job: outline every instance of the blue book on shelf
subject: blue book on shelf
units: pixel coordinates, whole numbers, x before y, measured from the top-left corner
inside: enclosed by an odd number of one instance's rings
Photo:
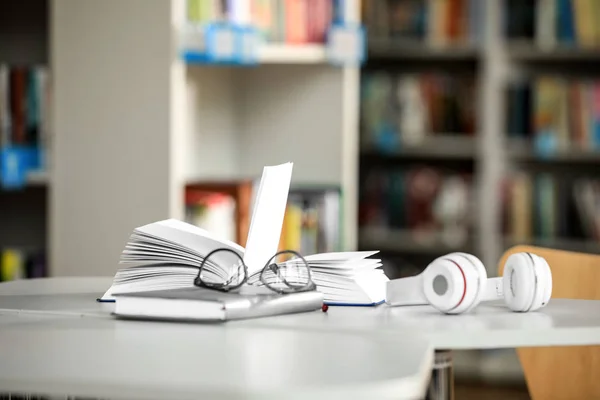
[[[25,186],[29,163],[28,153],[24,148],[8,146],[9,147],[0,148],[0,183],[3,189],[19,189]]]
[[[557,37],[559,42],[562,44],[574,45],[576,41],[575,24],[572,0],[556,0],[556,6],[557,10],[556,17]]]
[[[600,84],[592,84],[589,88],[589,97],[588,97],[590,104],[590,127],[589,144],[592,151],[596,151],[600,150]]]

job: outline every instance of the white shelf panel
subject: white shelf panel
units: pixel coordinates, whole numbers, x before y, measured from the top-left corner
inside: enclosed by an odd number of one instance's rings
[[[477,157],[477,151],[478,143],[477,136],[462,134],[429,134],[424,139],[414,143],[402,143],[397,150],[383,151],[379,150],[374,146],[365,146],[361,151],[362,156],[373,156],[383,158],[409,158],[461,160],[462,159],[473,159]]]
[[[269,44],[267,45],[261,46],[258,57],[259,63],[276,64],[322,64],[327,62],[326,49],[324,45],[317,44],[301,45]]]
[[[27,184],[30,185],[45,185],[49,184],[49,174],[45,171],[32,171],[28,173],[27,178]]]

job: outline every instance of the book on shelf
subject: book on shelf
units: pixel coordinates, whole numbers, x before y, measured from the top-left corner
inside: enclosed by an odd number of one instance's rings
[[[280,249],[290,249],[306,254],[341,251],[343,242],[342,231],[342,195],[339,187],[304,184],[300,186],[290,188],[280,240]],[[186,212],[185,221],[229,240],[245,245],[247,238],[251,214],[252,202],[257,193],[256,181],[248,180],[232,181],[200,181],[188,184],[185,191]]]
[[[343,7],[341,2],[329,0],[263,0],[229,1],[187,0],[187,22],[203,25],[218,22],[226,22],[241,25],[250,25],[256,27],[262,40],[269,43],[275,43],[297,45],[315,43],[324,43],[326,39],[326,33],[334,18],[336,7]]]
[[[523,171],[516,171],[505,178],[502,189],[503,199],[503,232],[506,237],[518,242],[569,240],[577,242],[593,242],[600,243],[600,194],[600,180],[582,177],[574,179],[568,176],[546,172],[531,173]]]
[[[341,251],[342,245],[342,239],[341,192],[339,188],[306,187],[291,189],[286,209],[280,243],[280,249],[292,249],[304,254],[311,254]]]
[[[48,169],[49,163],[49,144],[50,134],[49,109],[50,83],[47,68],[40,66],[29,67],[4,65],[0,63],[0,150],[7,150],[18,151],[24,168],[28,170]],[[4,167],[0,164],[0,169]]]
[[[251,205],[254,188],[253,180],[242,179],[242,180],[197,181],[186,185],[185,192],[185,221],[209,231],[218,234],[222,237],[236,242],[245,246],[249,228]]]
[[[157,290],[192,288],[203,259],[214,249],[226,248],[240,255],[248,269],[248,285],[261,286],[260,274],[265,264],[279,249],[291,176],[291,166],[289,162],[280,166],[265,167],[254,205],[247,242],[245,247],[194,225],[174,219],[169,219],[150,223],[134,229],[121,255],[120,264],[111,286],[102,297],[100,301],[114,301],[116,294]],[[387,279],[381,268],[381,260],[372,258],[378,251],[357,252],[329,252],[313,254],[302,254],[308,263],[317,291],[323,294],[324,302],[331,305],[374,305],[383,302],[385,295],[385,283]],[[225,267],[207,262],[207,271],[216,276],[226,275]]]
[[[507,39],[522,42],[529,42],[540,50],[549,51],[559,48],[598,48],[600,44],[600,4],[595,0],[507,0],[505,5],[504,31]]]
[[[361,79],[361,146],[365,148],[375,148],[387,151],[400,149],[404,146],[417,146],[428,139],[441,134],[448,136],[474,136],[476,127],[475,108],[476,88],[474,78],[469,76],[457,76],[435,73],[400,74],[378,71],[364,73]]]
[[[461,247],[466,245],[471,235],[472,195],[473,190],[470,175],[456,172],[449,173],[433,167],[419,166],[406,169],[397,167],[391,169],[373,168],[365,172],[359,191],[359,225],[366,233],[370,230],[381,231],[408,231],[415,243],[434,246],[440,243],[450,247]]]
[[[233,197],[224,193],[212,192],[206,192],[202,193],[194,193],[194,200],[186,200],[186,221],[196,226],[200,226],[216,235],[231,241],[236,241],[235,201]]]
[[[484,2],[480,0],[380,0],[362,2],[365,22],[371,37],[379,39],[388,39],[392,42],[403,43],[425,43],[429,46],[435,48],[446,46],[472,46],[478,44],[482,35],[484,12],[483,13]]]
[[[536,149],[548,154],[572,151],[585,151],[590,152],[600,150],[600,82],[593,79],[577,79],[551,75],[542,75],[534,78],[530,81],[516,80],[509,85],[506,95],[507,112],[506,123],[509,138],[527,140],[534,144],[541,144]]]
[[[0,248],[0,282],[5,281],[10,281],[22,279],[37,278],[41,278],[47,275],[46,261],[44,252],[40,251],[36,251],[15,247]]]

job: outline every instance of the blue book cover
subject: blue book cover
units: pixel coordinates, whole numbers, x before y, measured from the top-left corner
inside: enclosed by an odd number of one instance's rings
[[[572,0],[556,0],[557,2],[556,6],[557,10],[556,16],[557,20],[556,22],[557,26],[557,37],[559,42],[562,44],[574,45],[576,41],[574,14]]]

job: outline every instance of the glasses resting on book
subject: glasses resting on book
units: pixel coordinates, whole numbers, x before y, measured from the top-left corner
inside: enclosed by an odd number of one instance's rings
[[[311,277],[311,273],[308,263],[298,252],[291,250],[284,250],[277,253],[267,262],[258,275],[249,276],[248,268],[239,254],[229,248],[220,248],[210,252],[202,261],[198,274],[194,281],[195,286],[223,291],[230,291],[239,288],[247,282],[260,285],[257,281],[261,282],[267,288],[275,292],[283,294],[315,290],[316,286]]]

